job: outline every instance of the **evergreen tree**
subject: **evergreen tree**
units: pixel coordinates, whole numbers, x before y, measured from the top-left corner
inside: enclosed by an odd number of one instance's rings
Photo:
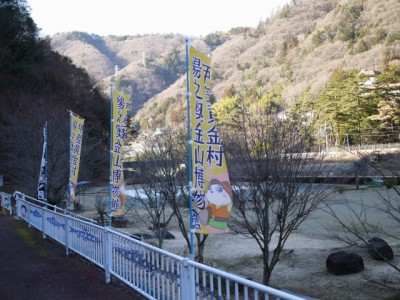
[[[32,49],[37,42],[38,31],[37,27],[29,13],[29,8],[25,0],[0,0],[0,70],[7,68],[18,67],[12,63],[19,62],[20,67],[24,61],[31,61],[38,53]]]
[[[345,135],[350,133],[355,137],[353,143],[360,143],[362,138],[362,132],[372,128],[371,127],[367,117],[376,111],[376,102],[375,100],[365,96],[360,88],[360,83],[362,79],[355,70],[349,71],[338,69],[333,72],[330,82],[320,95],[316,102],[316,115],[318,116],[317,125],[320,128],[329,128],[331,141],[337,146],[342,142]]]
[[[398,131],[400,124],[400,97],[399,93],[400,85],[400,67],[396,66],[386,66],[381,75],[377,76],[377,84],[369,92],[370,97],[377,100],[378,113],[370,116],[369,119],[377,122],[381,133],[393,133]],[[398,136],[397,132],[395,135]]]

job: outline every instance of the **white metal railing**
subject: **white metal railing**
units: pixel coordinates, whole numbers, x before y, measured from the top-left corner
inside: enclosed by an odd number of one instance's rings
[[[44,237],[48,236],[65,246],[67,255],[72,250],[105,270],[106,283],[110,282],[111,275],[117,278],[144,296],[150,299],[176,299],[180,300],[195,299],[227,299],[245,300],[250,299],[259,300],[276,299],[299,300],[303,298],[284,292],[269,287],[217,269],[210,267],[176,255],[150,245],[108,227],[102,227],[93,223],[92,220],[83,218],[56,207],[27,196],[19,192],[12,194],[16,200],[16,208],[17,216],[42,232]]]

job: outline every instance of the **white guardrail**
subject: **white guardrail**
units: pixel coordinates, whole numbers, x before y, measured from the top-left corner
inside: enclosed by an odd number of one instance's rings
[[[198,299],[233,299],[240,300],[255,299],[279,299],[296,300],[305,299],[246,279],[193,261],[168,252],[132,238],[108,227],[98,226],[94,221],[68,212],[63,209],[45,203],[16,191],[13,195],[16,200],[16,212],[18,217],[26,221],[30,227],[34,227],[42,232],[44,239],[47,235],[66,247],[66,255],[72,250],[105,270],[105,277],[107,284],[113,276],[120,280],[148,299],[177,299],[181,300]]]

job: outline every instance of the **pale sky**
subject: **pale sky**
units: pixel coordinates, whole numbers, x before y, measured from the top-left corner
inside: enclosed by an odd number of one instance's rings
[[[31,15],[37,25],[41,30],[41,35],[52,35],[58,32],[79,31],[100,35],[127,35],[161,33],[179,33],[189,36],[199,36],[218,31],[227,31],[233,27],[239,27],[243,26],[256,27],[260,20],[265,21],[277,7],[281,7],[291,0],[204,0],[198,1],[186,0],[51,0],[26,0],[31,9]]]

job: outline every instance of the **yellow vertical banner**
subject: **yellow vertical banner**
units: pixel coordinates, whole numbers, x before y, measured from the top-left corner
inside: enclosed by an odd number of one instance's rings
[[[123,170],[123,155],[124,157],[123,149],[127,135],[128,116],[127,113],[127,104],[130,96],[114,89],[112,97],[112,120],[113,118],[112,127],[112,154],[111,177],[111,212],[113,216],[120,216],[125,214],[126,210],[126,201]]]
[[[70,113],[70,163],[69,194],[69,209],[74,209],[75,205],[75,196],[77,183],[78,179],[80,160],[83,133],[84,119],[75,114],[71,112]]]
[[[192,143],[191,149],[192,165],[192,185],[194,191],[192,201],[192,220],[195,233],[212,234],[224,233],[228,231],[228,222],[232,205],[232,191],[230,183],[229,176],[220,137],[216,127],[211,108],[210,96],[211,92],[210,84],[211,78],[211,61],[210,57],[198,51],[190,45],[188,63],[189,68],[190,128],[190,132]]]

